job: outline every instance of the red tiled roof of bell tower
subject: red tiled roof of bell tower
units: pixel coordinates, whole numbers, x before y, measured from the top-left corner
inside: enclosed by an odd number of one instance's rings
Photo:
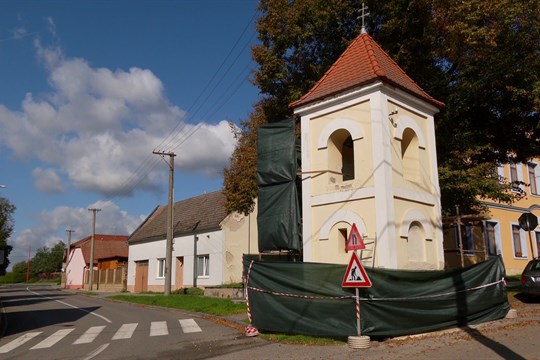
[[[432,97],[410,78],[388,54],[366,33],[361,33],[349,46],[345,51],[308,93],[299,99],[291,103],[289,107],[296,107],[316,101],[364,86],[377,81],[381,81],[396,87],[408,93],[418,97],[440,109],[445,105]]]

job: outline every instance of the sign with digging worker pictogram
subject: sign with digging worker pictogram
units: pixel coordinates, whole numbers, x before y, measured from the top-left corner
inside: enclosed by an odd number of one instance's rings
[[[342,283],[342,287],[371,287],[372,284],[356,253],[357,252],[353,252]]]

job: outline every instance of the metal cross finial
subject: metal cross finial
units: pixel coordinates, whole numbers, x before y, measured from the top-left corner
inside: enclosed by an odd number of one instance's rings
[[[362,12],[361,16],[360,16],[362,20],[362,24],[361,33],[366,33],[365,26],[365,18],[370,14],[367,12],[368,8],[364,3],[362,3],[361,12]]]

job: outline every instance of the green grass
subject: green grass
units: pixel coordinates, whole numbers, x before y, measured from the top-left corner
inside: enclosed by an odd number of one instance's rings
[[[330,345],[342,345],[347,342],[346,338],[317,337],[313,336],[301,335],[290,334],[272,333],[266,333],[264,334],[260,334],[259,336],[264,339],[273,342],[277,342],[285,344],[304,345],[319,345],[323,346]]]
[[[225,316],[244,313],[246,312],[246,308],[245,304],[235,304],[230,299],[216,298],[192,295],[172,295],[166,296],[162,294],[148,295],[118,295],[107,297],[111,299],[135,303],[180,309],[220,316]]]

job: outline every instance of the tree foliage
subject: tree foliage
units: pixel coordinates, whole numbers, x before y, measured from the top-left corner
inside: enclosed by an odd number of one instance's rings
[[[65,246],[63,242],[59,241],[54,247],[50,249],[46,247],[39,248],[34,256],[30,262],[30,270],[32,277],[50,278],[52,274],[61,271],[62,267],[62,262],[65,250]]]
[[[359,34],[360,26],[357,20],[359,3],[355,0],[329,0],[325,1],[315,0],[292,1],[284,0],[261,0],[259,8],[263,15],[258,21],[257,28],[260,44],[252,48],[253,57],[259,67],[254,76],[254,83],[258,86],[263,97],[260,103],[268,123],[291,118],[292,112],[288,105],[299,98],[311,88],[323,75],[344,50],[351,40]]]
[[[366,0],[370,15],[367,20],[367,30],[375,39],[417,83],[435,98],[444,102],[446,107],[436,118],[436,136],[443,211],[448,214],[453,212],[455,205],[460,205],[463,212],[476,212],[484,209],[481,200],[487,198],[503,202],[511,202],[516,198],[508,189],[510,184],[502,183],[494,171],[496,166],[510,161],[523,162],[540,155],[539,109],[540,105],[540,3],[536,0],[396,0],[382,1]],[[252,165],[239,161],[246,151],[256,151],[255,120],[276,121],[292,116],[288,104],[305,94],[343,52],[348,44],[360,33],[359,2],[343,0],[261,0],[260,5],[261,16],[257,26],[260,45],[253,47],[253,56],[258,65],[253,81],[261,90],[260,111],[246,123],[242,134],[249,146],[240,141],[225,174],[225,184],[237,174],[251,176],[249,193],[238,187],[227,193],[228,201],[237,205],[246,203],[244,197],[256,197],[255,172],[247,168],[256,164],[251,154]],[[243,207],[228,206],[229,211]],[[243,171],[235,170],[240,163]]]
[[[0,197],[0,252],[4,251],[3,252],[3,264],[0,264],[0,275],[5,275],[6,269],[10,265],[9,256],[13,246],[7,244],[7,241],[11,235],[13,231],[14,222],[13,217],[16,207],[12,204],[6,198]]]
[[[229,167],[224,170],[224,193],[226,197],[226,209],[228,213],[237,212],[247,215],[254,209],[254,200],[257,196],[256,172],[257,154],[257,127],[267,122],[264,116],[262,108],[259,104],[250,115],[250,120],[242,123],[243,130],[235,129],[235,136],[237,140],[237,145],[231,157],[231,162]]]

